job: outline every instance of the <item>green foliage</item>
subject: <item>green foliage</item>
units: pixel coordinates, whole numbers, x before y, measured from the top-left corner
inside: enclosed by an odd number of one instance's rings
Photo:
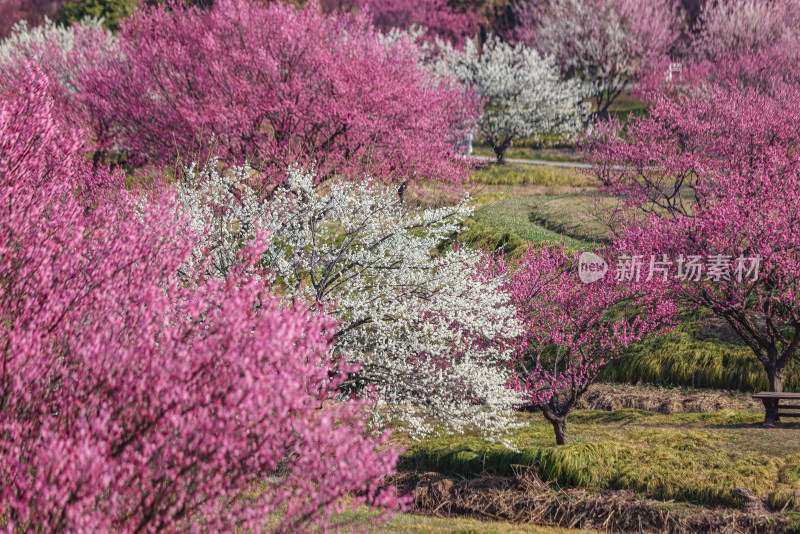
[[[571,251],[581,251],[594,248],[594,244],[567,236],[557,231],[550,230],[532,220],[532,214],[539,202],[538,197],[524,197],[520,198],[511,198],[477,208],[473,217],[476,221],[497,232],[514,234],[525,240],[538,244],[560,245],[563,241],[566,248]]]
[[[459,243],[472,247],[493,251],[502,251],[505,256],[518,257],[525,248],[525,243],[520,237],[511,232],[502,232],[476,221],[473,219],[466,219],[464,222],[465,229],[459,234],[452,234],[448,240],[440,244],[438,248],[440,253],[449,248],[457,239]]]
[[[138,6],[138,0],[81,0],[79,1],[69,1],[63,4],[58,13],[57,17],[57,21],[62,24],[69,24],[80,21],[87,17],[92,18],[100,18],[104,19],[103,26],[112,31],[117,32],[121,21],[126,17],[131,15]]]
[[[680,332],[645,341],[636,346],[631,353],[608,365],[601,373],[601,379],[615,382],[642,383],[664,385],[736,390],[748,392],[765,390],[768,386],[767,374],[749,347],[742,344],[723,341],[718,339],[699,339],[686,332]],[[800,391],[800,364],[795,358],[787,367],[784,382],[784,391]]]
[[[477,182],[489,185],[531,185],[585,187],[591,185],[589,178],[581,169],[566,167],[552,167],[543,165],[521,164],[492,165],[481,166],[473,171],[472,176]]]

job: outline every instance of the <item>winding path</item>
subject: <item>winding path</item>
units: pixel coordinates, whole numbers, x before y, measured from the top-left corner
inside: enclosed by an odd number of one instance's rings
[[[506,158],[506,163],[537,165],[567,168],[592,168],[593,166],[587,163],[573,162],[564,162],[544,160],[534,159],[516,159]],[[494,161],[496,158],[488,156],[471,155],[466,157],[466,159],[481,161]]]

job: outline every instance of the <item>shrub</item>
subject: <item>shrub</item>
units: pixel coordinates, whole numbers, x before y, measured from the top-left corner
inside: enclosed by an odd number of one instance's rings
[[[168,197],[147,204],[119,187],[122,177],[100,169],[96,175],[76,153],[78,136],[54,119],[45,78],[28,71],[27,77],[0,83],[0,279],[1,354],[0,379],[0,512],[5,528],[39,531],[119,531],[194,530],[229,531],[237,528],[293,530],[340,509],[349,493],[352,503],[394,504],[392,493],[378,489],[385,475],[390,475],[398,454],[367,429],[360,403],[340,404],[330,398],[341,380],[328,377],[344,370],[332,364],[328,350],[334,322],[302,308],[280,307],[261,282],[239,272],[222,279],[197,278],[178,280],[174,273],[192,250],[195,237],[175,215],[175,203]],[[268,514],[276,514],[278,523],[268,527]]]
[[[65,25],[69,25],[75,22],[79,22],[87,18],[102,19],[104,28],[113,31],[117,31],[122,20],[126,17],[130,16],[138,6],[138,0],[81,0],[77,1],[68,1],[63,4],[59,10],[57,18],[58,22]]]

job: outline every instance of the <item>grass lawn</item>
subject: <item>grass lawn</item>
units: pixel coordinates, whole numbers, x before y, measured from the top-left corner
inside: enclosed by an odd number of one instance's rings
[[[473,178],[483,186],[478,188],[477,203],[474,220],[496,231],[512,233],[523,239],[539,243],[558,244],[563,241],[568,248],[578,251],[594,247],[593,242],[601,240],[607,233],[599,219],[592,214],[598,212],[590,180],[586,173],[580,169],[542,167],[519,164],[508,164],[503,166],[491,165],[473,171]]]
[[[538,414],[523,414],[525,426],[513,434],[510,441],[517,451],[500,444],[489,442],[474,434],[438,437],[415,443],[399,435],[398,440],[409,447],[402,459],[402,467],[417,472],[431,471],[470,477],[486,472],[507,475],[512,473],[514,465],[536,466],[540,477],[563,486],[578,486],[590,489],[629,489],[641,496],[666,501],[674,500],[692,503],[736,506],[740,503],[734,488],[744,487],[766,500],[775,508],[800,509],[800,423],[784,423],[773,429],[762,428],[763,413],[752,410],[723,410],[713,413],[683,413],[665,414],[628,409],[612,411],[578,410],[570,416],[567,430],[571,442],[565,447],[555,447],[552,427]]]
[[[554,167],[513,163],[508,163],[504,165],[487,164],[473,171],[472,176],[479,183],[489,185],[529,185],[552,186],[587,187],[592,185],[589,177],[583,169],[564,167]]]
[[[597,210],[595,197],[580,192],[557,196],[541,195],[522,196],[498,195],[490,196],[487,202],[477,207],[473,216],[475,220],[497,231],[513,233],[523,239],[538,243],[559,244],[563,241],[567,248],[573,250],[584,250],[594,248],[603,241],[608,232],[601,219],[593,215]]]
[[[524,159],[559,162],[581,162],[582,159],[575,149],[564,148],[560,149],[550,148],[535,149],[523,146],[509,148],[506,153],[506,159]],[[489,146],[483,145],[473,147],[473,154],[479,156],[496,157],[494,152]]]
[[[342,515],[345,526],[341,530],[348,533],[391,534],[416,533],[437,534],[451,533],[456,534],[567,534],[580,532],[578,530],[535,526],[531,525],[518,525],[505,522],[483,521],[465,518],[447,518],[407,514],[398,514],[385,522],[376,520],[374,515],[367,513]]]
[[[557,231],[548,229],[539,222],[534,222],[531,217],[534,208],[539,202],[536,197],[524,197],[522,198],[512,198],[489,204],[476,209],[473,218],[480,223],[492,228],[506,232],[510,232],[517,235],[524,240],[528,240],[538,243],[546,243],[556,245],[563,242],[567,248],[575,250],[584,250],[593,246],[589,243],[583,240],[573,238]]]
[[[597,213],[601,211],[601,207],[597,205],[599,198],[595,195],[581,192],[557,196],[539,196],[531,197],[529,203],[530,209],[529,220],[551,230],[579,240],[593,242],[602,242],[608,239],[609,229]]]

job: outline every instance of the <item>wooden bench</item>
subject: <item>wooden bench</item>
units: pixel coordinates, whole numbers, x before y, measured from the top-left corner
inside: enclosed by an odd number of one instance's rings
[[[763,402],[765,409],[765,416],[764,425],[771,426],[782,417],[800,417],[800,404],[780,404],[780,401],[800,401],[800,393],[787,393],[761,392],[753,395],[753,399],[759,399]]]

